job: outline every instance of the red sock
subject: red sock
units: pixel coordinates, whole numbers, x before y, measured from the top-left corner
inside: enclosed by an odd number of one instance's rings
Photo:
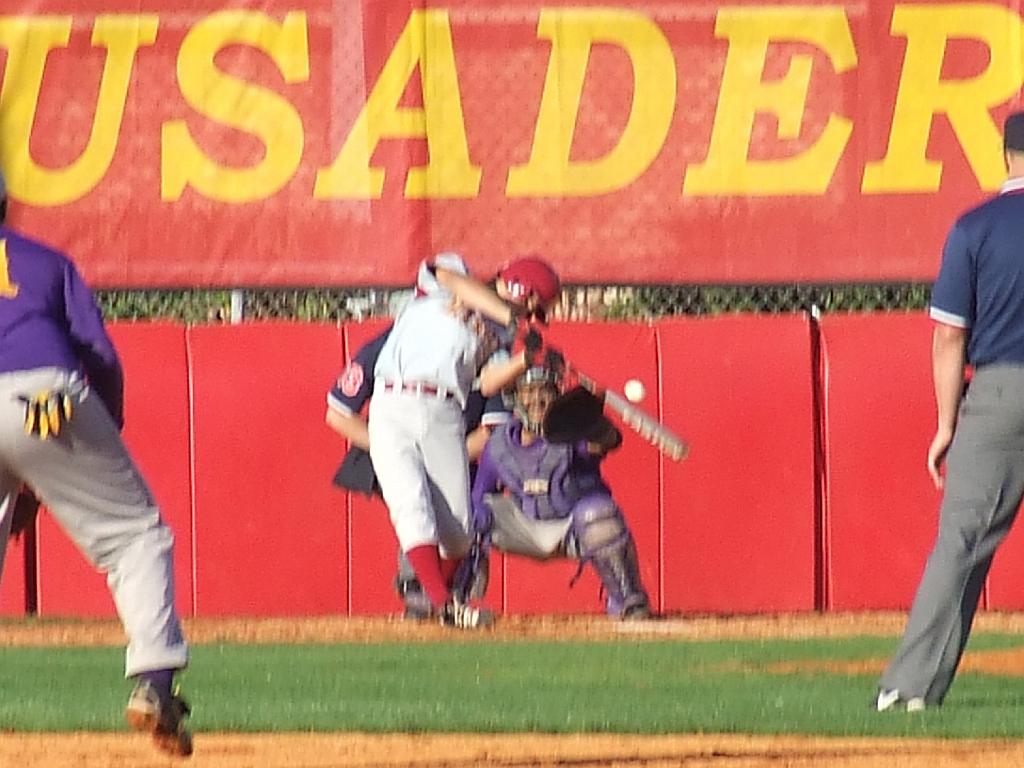
[[[442,576],[449,590],[451,589],[455,575],[464,558],[450,559],[440,559],[440,567]]]
[[[449,594],[442,568],[438,546],[434,544],[414,547],[405,553],[414,571],[424,590],[434,606],[439,609],[449,600]]]

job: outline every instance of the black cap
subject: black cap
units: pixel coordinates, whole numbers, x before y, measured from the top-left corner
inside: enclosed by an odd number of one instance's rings
[[[1013,151],[1024,152],[1024,112],[1016,112],[1007,117],[1004,124],[1004,149]]]

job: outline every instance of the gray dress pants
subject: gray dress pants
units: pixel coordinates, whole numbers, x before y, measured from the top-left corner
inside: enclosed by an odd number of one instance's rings
[[[953,442],[947,456],[945,490],[940,511],[938,535],[921,580],[899,648],[879,682],[883,689],[898,689],[903,699],[922,697],[928,706],[941,705],[950,687],[968,639],[978,602],[995,552],[1012,525],[1024,493],[1024,366],[998,364],[978,369],[961,404]]]

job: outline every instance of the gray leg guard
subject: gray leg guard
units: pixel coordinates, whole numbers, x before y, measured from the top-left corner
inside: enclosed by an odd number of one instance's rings
[[[621,513],[610,496],[603,493],[593,493],[581,499],[573,509],[573,530],[582,560],[591,562],[601,580],[608,597],[607,612],[622,619],[650,617],[649,599],[641,583],[635,544]]]

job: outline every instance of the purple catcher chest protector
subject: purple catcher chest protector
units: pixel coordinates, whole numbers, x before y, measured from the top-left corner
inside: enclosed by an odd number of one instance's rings
[[[488,447],[502,483],[511,495],[515,497],[525,515],[534,519],[545,520],[565,518],[571,515],[574,507],[581,497],[604,486],[596,467],[587,467],[576,460],[576,446],[569,444],[552,444],[539,437],[527,447],[521,444],[522,424],[513,421],[494,435]]]

